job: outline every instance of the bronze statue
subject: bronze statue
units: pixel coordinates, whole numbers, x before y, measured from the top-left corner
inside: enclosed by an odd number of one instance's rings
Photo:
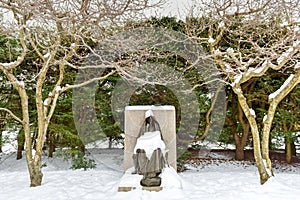
[[[152,111],[148,110],[145,114],[145,120],[140,130],[137,140],[137,142],[133,156],[135,171],[132,173],[137,173],[144,176],[141,181],[141,185],[150,187],[153,186],[160,186],[161,182],[159,175],[164,167],[167,163],[165,148],[165,145],[159,124],[155,118]]]

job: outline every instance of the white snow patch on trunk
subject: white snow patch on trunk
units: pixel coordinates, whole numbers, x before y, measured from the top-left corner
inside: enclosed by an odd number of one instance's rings
[[[214,43],[215,41],[215,39],[213,38],[209,38],[208,43]]]
[[[62,90],[61,86],[56,86],[55,91],[58,92]]]
[[[263,120],[264,123],[267,119],[267,115],[264,115]]]
[[[266,170],[269,176],[272,176],[272,174],[270,170],[267,166],[267,163],[265,159],[263,159],[263,162]]]
[[[232,87],[233,87],[238,84],[239,84],[242,78],[242,74],[238,74],[234,76],[234,82],[232,83]]]
[[[49,102],[49,98],[46,98],[43,103],[44,106],[48,106]]]
[[[45,58],[49,58],[50,57],[50,53],[49,52],[46,54],[42,56]]]
[[[24,88],[25,87],[25,83],[22,81],[20,81],[19,80],[18,85]]]
[[[250,113],[252,116],[256,116],[256,115],[255,111],[251,108],[250,109]]]

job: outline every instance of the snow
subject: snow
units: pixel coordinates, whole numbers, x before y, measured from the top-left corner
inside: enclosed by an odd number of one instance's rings
[[[167,166],[164,168],[163,168],[162,172],[159,176],[161,177],[161,181],[162,181],[160,186],[164,188],[165,189],[182,189],[184,184],[184,180],[178,175],[174,168]],[[144,177],[141,175],[136,174],[132,174],[132,173],[134,170],[133,166],[132,168],[128,169],[121,178],[121,179],[118,185],[120,187],[126,187],[135,188],[141,190],[142,188],[141,184],[140,186],[140,180]]]
[[[224,21],[223,21],[219,23],[218,28],[223,28],[225,25]]]
[[[288,58],[290,55],[294,50],[294,46],[292,47],[290,47],[286,52],[282,53],[282,54],[277,60],[277,64],[281,64],[284,60],[288,59]]]
[[[295,66],[294,67],[295,71],[296,70],[300,68],[300,62],[297,62]]]
[[[125,110],[146,110],[144,111],[151,110],[175,110],[175,107],[173,106],[166,106],[168,105],[160,106],[154,106],[156,105],[146,106],[141,105],[139,106],[127,106],[126,105]]]
[[[295,48],[300,44],[300,40],[297,40],[293,42],[293,47],[295,47]]]
[[[49,102],[49,98],[46,98],[43,103],[44,106],[48,106]]]
[[[252,73],[259,74],[263,72],[266,68],[267,64],[270,64],[268,63],[270,62],[266,61],[259,67],[255,68],[251,67],[248,69],[248,73]]]
[[[17,62],[15,61],[8,63],[0,63],[0,65],[2,65],[4,67],[8,67],[13,65]]]
[[[250,113],[252,116],[256,116],[256,115],[255,111],[251,108],[250,109]]]
[[[228,52],[226,53],[233,54],[234,53],[234,49],[230,47],[226,50]]]
[[[44,55],[42,56],[45,58],[49,58],[50,56],[50,52],[49,52]]]
[[[211,44],[215,42],[215,39],[213,38],[209,38],[208,43],[212,43]]]
[[[145,150],[146,154],[146,157],[150,160],[153,153],[156,149],[160,148],[162,151],[163,155],[165,155],[165,147],[166,149],[165,143],[161,140],[161,136],[160,131],[154,131],[152,132],[145,132],[144,135],[140,136],[137,140],[136,145],[134,149],[134,153],[135,152],[139,149],[141,149]]]
[[[221,55],[222,54],[220,50],[219,49],[215,49],[217,50],[214,50],[214,54],[219,55]]]
[[[269,101],[273,99],[284,90],[287,86],[288,85],[289,85],[291,81],[294,77],[296,75],[292,74],[289,76],[289,77],[279,89],[273,93],[270,94],[268,98],[269,100]]]
[[[2,132],[2,149],[3,153],[10,154],[8,153],[15,152],[17,149],[17,139],[16,141],[17,135],[19,130],[7,130]],[[0,158],[0,165],[1,163],[1,156]]]
[[[18,81],[18,85],[24,88],[25,87],[25,83],[22,81]]]
[[[264,167],[265,167],[267,172],[269,176],[272,176],[272,174],[268,167],[267,166],[267,162],[264,158],[263,161]]]
[[[58,92],[62,90],[61,86],[56,86],[55,91]]]
[[[238,74],[234,76],[234,81],[231,86],[233,87],[238,84],[239,84],[243,76],[241,75],[243,74]]]
[[[264,115],[263,120],[264,123],[267,119],[267,115]]]
[[[81,170],[69,170],[70,163],[60,158],[48,158],[44,157],[43,162],[46,166],[43,169],[44,177],[42,186],[33,188],[29,188],[29,176],[27,171],[25,159],[15,160],[15,154],[0,154],[0,182],[1,188],[0,199],[11,200],[21,199],[26,200],[36,199],[51,200],[55,199],[60,200],[120,200],[124,199],[137,200],[150,200],[154,199],[179,200],[201,199],[218,200],[230,200],[238,199],[243,200],[254,199],[268,200],[297,199],[300,194],[300,167],[290,171],[285,171],[281,169],[275,169],[275,177],[270,179],[266,184],[260,186],[258,173],[256,168],[252,163],[235,161],[225,162],[214,161],[209,164],[186,165],[190,169],[172,177],[181,182],[182,189],[177,188],[179,185],[164,188],[159,192],[149,192],[138,188],[129,192],[118,192],[118,188],[121,179],[124,175],[123,170],[123,149],[92,149],[87,151],[90,153],[90,157],[96,161],[97,165],[96,169],[89,170],[85,171]],[[168,185],[173,179],[169,175],[173,173],[167,168],[170,180],[166,180],[162,177],[162,184]],[[168,181],[169,183],[163,183],[163,181]]]

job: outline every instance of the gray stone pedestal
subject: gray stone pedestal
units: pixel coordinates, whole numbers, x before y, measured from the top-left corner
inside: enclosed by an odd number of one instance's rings
[[[175,106],[127,106],[125,109],[125,129],[124,164],[124,171],[134,166],[132,157],[135,145],[136,145],[136,140],[140,129],[145,119],[145,112],[148,110],[152,110],[154,116],[160,125],[161,130],[166,146],[166,150],[168,150],[168,161],[171,167],[172,167],[176,170],[177,169],[176,156],[176,125]]]

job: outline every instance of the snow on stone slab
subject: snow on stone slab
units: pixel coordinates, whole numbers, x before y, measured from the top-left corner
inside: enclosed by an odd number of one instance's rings
[[[133,168],[129,168],[124,174],[120,180],[119,185],[119,187],[128,187],[133,188],[140,189],[143,187],[140,184],[140,182],[143,177],[142,175],[137,174],[133,174],[131,173],[135,170]]]
[[[145,105],[141,105],[139,106],[127,106],[126,105],[125,110],[146,110],[144,111],[151,110],[175,110],[175,108],[176,107],[167,105],[161,106],[149,105],[143,106]]]
[[[163,154],[165,154],[165,150],[166,148],[165,144],[162,140],[160,131],[155,131],[151,132],[145,132],[144,135],[140,136],[137,140],[136,145],[134,149],[134,153],[135,152],[139,149],[141,149],[145,150],[146,154],[146,157],[150,160],[151,157],[154,151],[159,148],[161,149]]]
[[[273,93],[270,94],[268,98],[269,100],[269,101],[273,99],[281,92],[288,86],[286,85],[289,85],[291,81],[294,77],[296,75],[292,74],[289,76],[289,77],[279,89]]]
[[[162,189],[183,189],[183,182],[182,178],[178,175],[174,168],[166,166],[167,167],[164,167],[160,175],[159,175],[161,178],[161,184],[160,186],[164,188]],[[126,187],[124,188],[130,187],[128,188],[142,189],[142,187],[140,184],[140,182],[143,177],[142,175],[134,174],[131,173],[135,170],[134,169],[133,167],[127,170],[122,177],[119,183],[119,187]]]

